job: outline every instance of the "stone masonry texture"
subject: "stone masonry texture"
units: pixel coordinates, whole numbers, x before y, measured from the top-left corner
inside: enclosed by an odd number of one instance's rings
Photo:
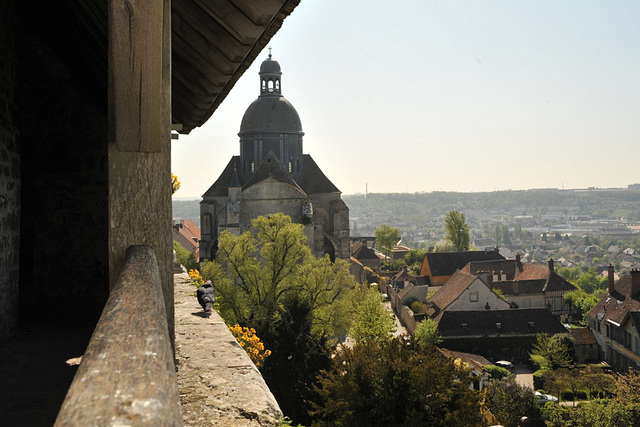
[[[15,88],[14,29],[13,23],[15,19],[11,2],[1,2],[0,7],[0,344],[6,340],[15,333],[17,327],[19,265],[20,227],[20,200],[21,184],[20,173],[19,136],[14,122],[16,114]]]
[[[177,373],[185,426],[201,427],[210,426],[256,427],[261,426],[273,426],[277,424],[278,417],[282,416],[279,406],[260,374],[247,355],[237,342],[220,316],[214,311],[210,318],[206,317],[195,296],[196,287],[189,283],[188,275],[183,272],[174,276],[175,288],[175,313]]]

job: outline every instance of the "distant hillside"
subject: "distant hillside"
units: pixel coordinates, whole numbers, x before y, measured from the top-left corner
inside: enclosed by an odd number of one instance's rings
[[[540,189],[536,190],[505,191],[478,193],[438,192],[409,194],[403,193],[386,193],[362,195],[346,195],[342,198],[349,207],[351,222],[357,224],[359,235],[367,235],[375,232],[375,228],[383,223],[406,229],[416,228],[425,229],[443,229],[445,214],[454,209],[462,212],[472,227],[479,228],[489,222],[503,222],[509,224],[517,215],[528,215],[539,217],[556,213],[564,215],[583,216],[606,219],[618,219],[623,218],[628,221],[640,221],[640,191],[619,189],[611,190],[572,190]],[[199,203],[200,199],[195,200],[173,200],[173,216],[193,220],[200,227]]]
[[[488,222],[497,223],[510,223],[518,215],[531,216],[540,218],[554,214],[565,216],[586,216],[605,219],[618,219],[623,218],[628,221],[640,221],[640,191],[630,190],[571,190],[542,189],[538,190],[503,191],[479,193],[438,192],[409,194],[395,193],[343,196],[344,200],[349,207],[351,222],[357,224],[359,235],[367,235],[375,232],[375,228],[383,223],[403,229],[444,229],[444,215],[455,208],[464,214],[468,223],[473,227],[480,228]]]
[[[187,220],[193,220],[200,228],[200,199],[196,199],[194,200],[173,200],[172,207],[173,205],[173,218],[183,218]]]

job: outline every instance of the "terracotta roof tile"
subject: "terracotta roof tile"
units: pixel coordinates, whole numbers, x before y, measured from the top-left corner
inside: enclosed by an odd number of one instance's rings
[[[462,271],[456,271],[453,275],[429,300],[434,305],[442,312],[445,308],[457,299],[477,278],[476,276],[461,272]]]
[[[587,345],[598,344],[592,332],[589,328],[569,328],[568,330],[573,340],[574,344],[579,345]]]

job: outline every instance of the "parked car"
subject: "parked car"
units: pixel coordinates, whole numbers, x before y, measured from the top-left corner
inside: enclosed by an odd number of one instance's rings
[[[535,393],[535,398],[534,396],[535,402],[539,405],[543,405],[547,403],[548,402],[557,402],[558,398],[548,394],[543,394],[537,391]]]
[[[497,366],[507,369],[509,372],[514,373],[515,373],[515,367],[513,363],[509,361],[503,360],[501,360],[494,363]]]

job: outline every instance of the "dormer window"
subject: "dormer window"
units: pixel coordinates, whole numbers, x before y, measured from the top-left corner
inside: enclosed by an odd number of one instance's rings
[[[496,329],[501,330],[502,328],[502,324],[498,322],[496,324],[495,322],[496,328]]]
[[[461,328],[466,330],[468,325],[466,324],[468,323],[461,323]]]

